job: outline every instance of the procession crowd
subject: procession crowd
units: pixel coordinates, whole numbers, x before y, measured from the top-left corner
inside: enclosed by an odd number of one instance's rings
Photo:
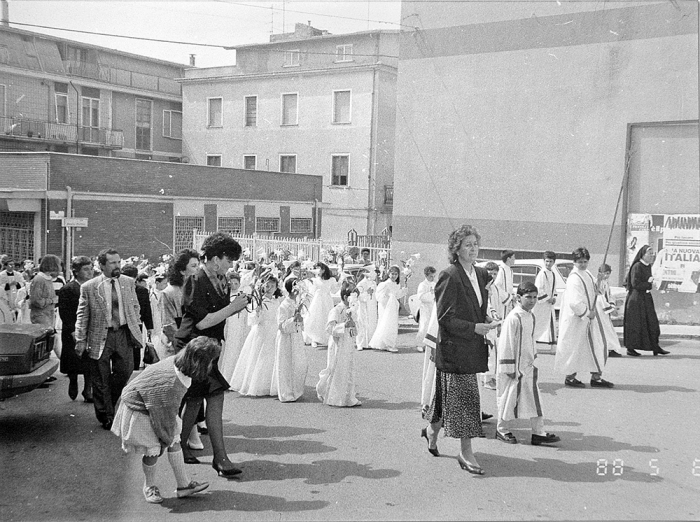
[[[369,349],[397,352],[399,312],[413,263],[384,267],[371,263],[368,248],[338,262],[337,274],[324,262],[292,257],[285,261],[251,260],[231,236],[216,232],[205,239],[200,252],[188,248],[155,264],[136,258],[122,259],[117,249],[104,249],[93,259],[81,255],[73,259],[66,279],[58,256],[46,254],[35,269],[30,260],[18,268],[16,261],[4,255],[0,284],[0,323],[37,323],[55,329],[54,348],[61,361],[60,371],[69,377],[69,399],[78,398],[78,377],[83,375],[83,400],[93,404],[98,422],[119,437],[124,451],[142,455],[145,501],[159,504],[163,499],[156,484],[156,462],[165,452],[177,482],[177,497],[186,497],[206,489],[208,484],[190,480],[185,465],[199,463],[195,452],[204,448],[200,435],[208,434],[213,452],[212,467],[223,478],[242,473],[229,459],[224,442],[222,414],[226,392],[234,391],[244,396],[271,396],[286,404],[301,399],[309,372],[305,346],[327,348],[327,363],[314,382],[319,402],[333,407],[360,407],[357,384],[356,352]],[[428,425],[421,430],[431,454],[438,457],[437,439],[439,431],[461,440],[460,467],[473,474],[485,474],[474,456],[471,439],[483,436],[482,422],[491,417],[481,410],[479,388],[496,389],[498,406],[496,438],[511,445],[518,442],[508,428],[514,419],[531,419],[533,445],[556,443],[561,438],[545,431],[538,381],[536,342],[556,345],[555,367],[568,387],[586,387],[577,377],[589,373],[591,387],[612,388],[613,384],[601,377],[608,357],[621,349],[610,317],[609,266],[603,264],[596,277],[587,269],[591,254],[582,246],[572,252],[574,268],[567,279],[565,295],[556,295],[553,251],[543,253],[545,268],[531,281],[514,288],[511,268],[516,254],[506,249],[500,261],[476,266],[481,237],[474,227],[465,225],[452,232],[447,243],[449,266],[440,272],[430,265],[423,270],[425,278],[408,301],[419,325],[415,348],[425,352],[421,394],[422,414]],[[658,344],[659,328],[650,294],[653,253],[647,245],[639,251],[626,279],[625,344],[629,356],[644,350],[667,354]]]

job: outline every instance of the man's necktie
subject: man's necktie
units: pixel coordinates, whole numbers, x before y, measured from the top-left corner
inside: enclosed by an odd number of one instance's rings
[[[115,280],[113,278],[111,281],[111,290],[112,312],[112,327],[116,329],[121,326],[120,320],[119,307],[118,296],[116,288]]]

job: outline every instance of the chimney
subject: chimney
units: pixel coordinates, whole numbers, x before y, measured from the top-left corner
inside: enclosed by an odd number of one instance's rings
[[[190,54],[190,66],[194,67],[195,65],[195,54]]]
[[[9,27],[9,5],[7,0],[0,0],[2,7],[1,21],[1,25]]]

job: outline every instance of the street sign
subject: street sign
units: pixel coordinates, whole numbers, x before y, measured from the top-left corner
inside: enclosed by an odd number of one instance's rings
[[[85,228],[88,227],[88,218],[81,218],[73,217],[71,218],[64,218],[62,221],[62,226],[67,227]]]
[[[52,220],[60,220],[64,219],[65,215],[64,211],[50,211],[49,219]]]

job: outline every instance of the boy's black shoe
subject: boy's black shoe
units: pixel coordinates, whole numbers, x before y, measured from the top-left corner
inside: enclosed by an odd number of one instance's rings
[[[610,388],[614,387],[614,384],[601,378],[602,379],[594,380],[592,379],[590,382],[591,387],[599,387]]]
[[[546,433],[545,436],[532,434],[531,439],[531,445],[537,446],[543,444],[555,443],[561,441],[560,437],[550,433]]]
[[[567,386],[579,388],[585,388],[585,384],[579,380],[575,378],[566,378],[564,384]]]
[[[622,357],[622,355],[618,352],[614,350],[610,350],[608,354],[608,357],[611,358],[615,358]]]

